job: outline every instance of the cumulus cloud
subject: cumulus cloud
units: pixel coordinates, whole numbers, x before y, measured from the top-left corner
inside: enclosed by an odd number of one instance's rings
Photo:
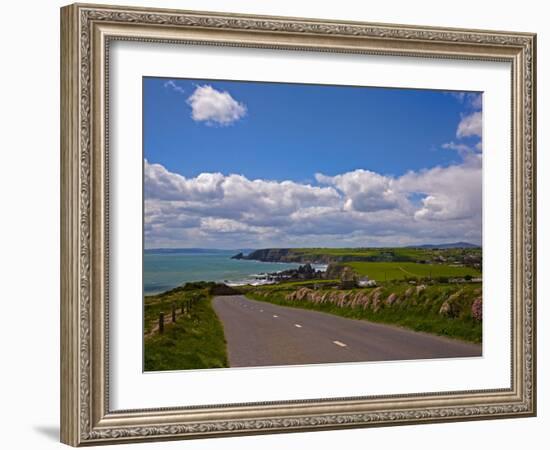
[[[354,171],[332,177],[329,177],[322,174],[316,174],[316,180],[320,183],[333,185],[345,196],[346,200],[343,208],[350,210],[369,212],[395,208],[399,206],[399,197],[393,188],[393,179],[367,170],[359,169]]]
[[[163,166],[159,164],[149,164],[147,160],[144,161],[144,180],[145,196],[150,199],[177,200],[184,198],[189,201],[194,200],[211,200],[223,196],[223,192],[220,185],[225,177],[220,173],[203,173],[194,179],[190,180],[176,173],[170,172]]]
[[[462,116],[457,128],[456,133],[456,138],[464,138],[473,136],[481,138],[482,134],[482,93],[464,92],[455,92],[450,94],[457,99],[461,103],[465,106],[465,111]]]
[[[471,220],[473,226],[480,225],[482,201],[482,178],[481,155],[468,155],[463,164],[446,167],[436,167],[428,170],[417,172],[409,172],[397,180],[398,188],[405,192],[420,192],[426,195],[421,201],[421,207],[414,212],[414,218],[422,223],[426,221],[436,221],[449,223],[450,221]]]
[[[229,125],[244,117],[247,111],[245,104],[236,101],[227,91],[219,91],[209,85],[197,86],[193,94],[186,100],[192,110],[192,116],[193,120],[210,124]]]
[[[460,164],[407,173],[399,177],[393,177],[366,170],[356,170],[332,176],[316,174],[317,186],[292,181],[252,180],[237,174],[204,173],[192,178],[187,178],[168,170],[160,164],[145,163],[145,239],[148,246],[160,245],[238,247],[309,245],[402,245],[437,240],[466,240],[481,242],[481,154],[469,152]]]
[[[459,138],[473,136],[482,137],[482,115],[481,111],[477,111],[467,115],[463,116],[459,124],[455,135]]]

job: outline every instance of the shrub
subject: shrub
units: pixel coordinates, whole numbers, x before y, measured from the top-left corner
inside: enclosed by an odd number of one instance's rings
[[[481,322],[482,320],[482,297],[477,297],[472,304],[471,311],[472,316],[476,321]]]
[[[222,283],[218,284],[216,284],[210,288],[210,291],[211,295],[218,295],[216,296],[225,295],[237,295],[243,293],[239,290],[234,288],[235,287],[228,286]]]

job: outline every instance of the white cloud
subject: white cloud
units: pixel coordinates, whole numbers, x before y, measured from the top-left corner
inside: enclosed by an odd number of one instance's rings
[[[250,225],[236,220],[223,218],[206,217],[201,222],[201,230],[205,232],[211,232],[215,234],[235,234],[254,233],[261,232],[261,228]]]
[[[145,237],[147,246],[212,246],[232,248],[245,247],[307,245],[313,246],[326,245],[358,246],[377,245],[402,245],[439,240],[468,240],[479,243],[481,239],[481,154],[468,152],[461,164],[408,173],[400,177],[387,176],[366,170],[357,170],[333,176],[317,174],[318,186],[289,181],[251,180],[241,175],[213,173],[204,173],[190,179],[169,171],[161,165],[145,163]],[[410,200],[416,194],[417,201]]]
[[[454,143],[456,142],[452,141],[442,145],[442,148],[446,149],[451,150],[457,151],[459,154],[464,155],[472,151],[470,147],[468,145],[459,143]]]
[[[399,204],[399,197],[392,186],[394,179],[367,170],[360,169],[333,177],[329,177],[322,174],[316,174],[316,178],[319,183],[327,184],[335,186],[347,198],[344,207],[348,210],[353,210],[367,212],[396,208]]]
[[[169,80],[165,82],[164,85],[165,88],[169,88],[181,94],[183,94],[185,93],[185,89],[178,85],[172,80]]]
[[[443,144],[441,148],[448,150],[456,151],[460,157],[464,160],[468,160],[472,154],[476,154],[482,152],[482,146],[481,140],[472,146],[462,143],[456,143],[453,141]]]
[[[450,94],[457,99],[460,103],[464,104],[472,109],[477,110],[481,110],[482,106],[482,93],[464,92],[451,92]]]
[[[457,129],[456,134],[457,137],[460,138],[471,136],[475,136],[482,137],[482,115],[481,111],[477,111],[462,117]]]
[[[470,100],[469,100],[472,107],[473,108],[477,110],[481,110],[482,106],[482,94],[470,94]]]
[[[471,220],[474,225],[481,221],[482,193],[482,178],[481,155],[477,154],[469,154],[462,164],[445,167],[438,167],[418,172],[409,172],[397,180],[398,188],[404,192],[420,192],[426,195],[422,201],[422,207],[414,212],[414,218],[420,221],[444,221]]]
[[[197,86],[193,94],[186,100],[192,109],[192,118],[196,121],[203,121],[209,124],[229,125],[240,119],[246,115],[247,110],[245,105],[237,101],[226,91],[219,91],[208,85]]]
[[[145,194],[146,198],[152,199],[156,198],[164,200],[176,200],[184,198],[190,200],[205,200],[219,198],[223,195],[220,184],[224,180],[224,176],[220,173],[203,173],[193,180],[189,180],[182,176],[176,173],[170,172],[163,166],[159,164],[149,164],[147,160],[144,161],[144,180]]]

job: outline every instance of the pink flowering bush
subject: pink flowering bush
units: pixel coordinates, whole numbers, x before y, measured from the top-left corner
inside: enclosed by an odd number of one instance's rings
[[[481,322],[482,320],[482,297],[477,297],[474,301],[471,308],[471,313],[473,318],[477,321]]]

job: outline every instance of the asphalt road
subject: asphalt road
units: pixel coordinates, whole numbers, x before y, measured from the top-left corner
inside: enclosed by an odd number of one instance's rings
[[[302,364],[422,359],[481,356],[481,345],[472,344],[437,336],[411,331],[394,326],[379,324],[361,320],[350,319],[315,311],[286,307],[248,299],[242,295],[216,297],[213,301],[214,309],[223,324],[228,347],[229,362],[231,367],[267,366]]]

